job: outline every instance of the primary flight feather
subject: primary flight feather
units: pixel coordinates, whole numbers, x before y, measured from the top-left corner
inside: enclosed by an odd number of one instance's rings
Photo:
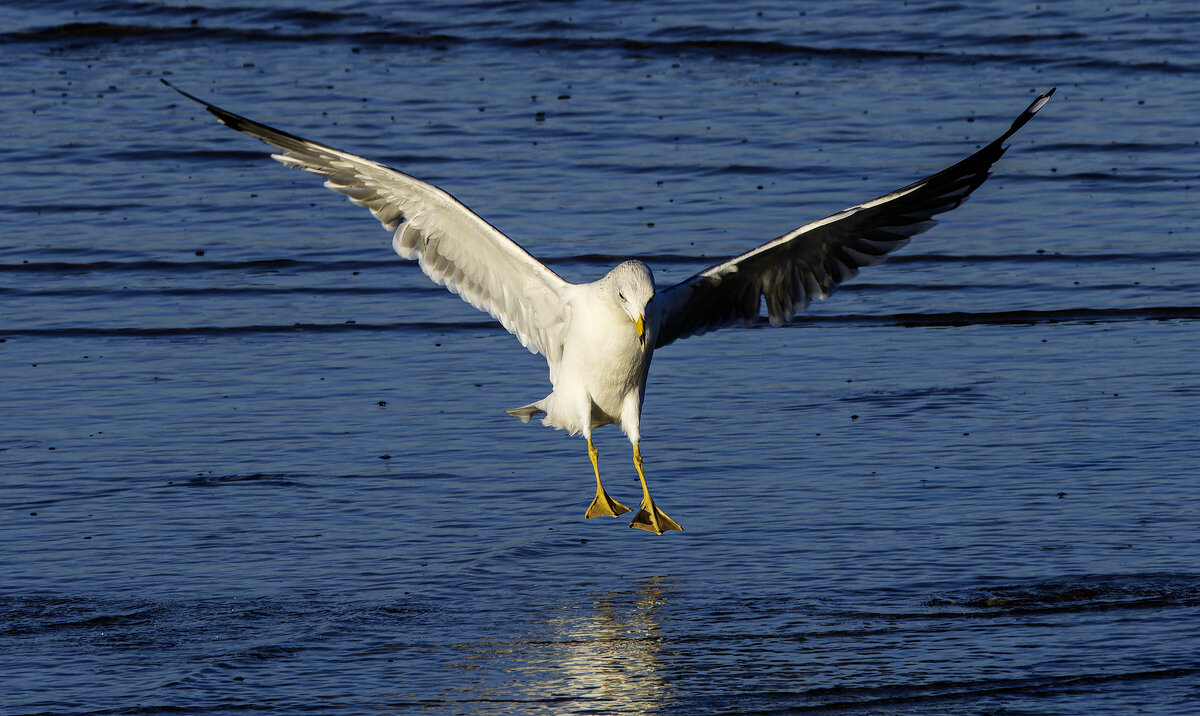
[[[650,498],[640,452],[640,413],[653,351],[684,337],[757,321],[764,301],[772,325],[788,322],[812,300],[825,298],[863,266],[872,266],[936,223],[933,217],[958,206],[989,177],[990,168],[1006,151],[1004,143],[1043,107],[1055,90],[1040,95],[999,138],[951,167],[888,194],[795,229],[734,258],[718,263],[671,287],[657,292],[651,271],[642,261],[624,261],[594,283],[568,283],[444,190],[376,162],[247,119],[162,82],[200,104],[227,126],[252,136],[280,150],[272,156],[283,164],[324,176],[325,185],[370,210],[392,235],[393,248],[404,259],[415,259],[426,275],[498,321],[531,351],[546,357],[553,389],[545,398],[507,412],[525,421],[543,414],[543,424],[585,436],[596,482],[596,495],[584,516],[618,515],[631,510],[608,495],[601,482],[591,431],[607,424],[618,424],[630,440],[642,491],[641,506],[629,526],[657,532],[682,529]]]

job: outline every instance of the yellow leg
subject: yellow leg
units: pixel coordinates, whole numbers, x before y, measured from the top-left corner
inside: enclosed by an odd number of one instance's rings
[[[633,445],[633,454],[635,467],[638,473],[643,493],[641,508],[630,523],[630,527],[642,529],[661,535],[665,531],[674,530],[683,531],[680,526],[657,507],[650,495],[643,470],[643,463],[638,444]]]
[[[589,435],[587,439],[588,453],[596,478],[596,495],[585,515],[585,520],[598,516],[610,516],[615,517],[631,510],[609,496],[602,486],[598,466],[598,453]]]

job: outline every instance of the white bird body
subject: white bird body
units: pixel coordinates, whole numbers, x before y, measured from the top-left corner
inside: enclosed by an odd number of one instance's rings
[[[657,293],[650,269],[641,261],[625,261],[597,281],[581,284],[568,283],[444,190],[371,160],[278,130],[222,109],[172,86],[176,91],[202,104],[224,124],[282,150],[271,156],[286,165],[324,176],[327,186],[370,210],[393,236],[393,248],[404,259],[414,259],[429,277],[495,318],[530,350],[547,358],[553,391],[543,399],[508,412],[526,422],[544,412],[543,424],[585,436],[596,480],[596,496],[585,516],[617,515],[630,510],[608,496],[601,484],[592,430],[608,424],[619,425],[630,441],[643,493],[641,508],[629,526],[657,532],[682,529],[656,507],[648,492],[640,452],[640,415],[652,352],[677,340],[716,329],[758,322],[764,303],[772,326],[788,322],[812,300],[825,298],[863,266],[874,265],[937,222],[932,217],[955,208],[988,178],[991,167],[1006,151],[1004,143],[1043,107],[1054,90],[1038,97],[1000,137],[953,166],[903,188],[804,225]]]
[[[653,325],[638,331],[639,317],[644,321],[645,307],[654,294],[653,278],[649,268],[640,261],[629,261],[619,265],[598,281],[570,286],[564,298],[563,344],[560,359],[548,361],[553,392],[536,403],[509,412],[527,421],[539,412],[545,412],[542,424],[588,438],[596,428],[611,424],[617,424],[634,444],[640,440],[640,414],[653,348]]]

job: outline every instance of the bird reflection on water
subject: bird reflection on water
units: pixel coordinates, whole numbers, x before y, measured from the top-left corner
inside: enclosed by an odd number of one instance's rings
[[[649,577],[636,586],[632,594],[624,591],[603,593],[596,598],[590,618],[572,623],[561,668],[569,675],[571,691],[599,693],[600,697],[628,707],[637,704],[637,710],[655,710],[670,703],[671,691],[660,666],[660,653],[666,641],[660,630],[661,610],[666,604],[672,585],[669,577]]]
[[[671,706],[675,699],[663,665],[666,637],[660,632],[662,613],[674,588],[672,577],[656,576],[639,580],[629,589],[600,591],[589,603],[563,605],[544,622],[545,634],[532,636],[524,644],[496,643],[489,653],[477,654],[482,659],[502,661],[513,680],[499,691],[521,695],[522,705],[551,705],[554,712],[571,711],[575,706],[593,713],[654,713]]]

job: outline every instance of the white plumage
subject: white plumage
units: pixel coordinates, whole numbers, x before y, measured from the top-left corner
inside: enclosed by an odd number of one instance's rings
[[[1038,97],[999,138],[950,168],[896,191],[803,226],[657,293],[650,269],[640,261],[624,261],[596,282],[570,284],[443,190],[382,164],[263,125],[222,109],[171,86],[185,96],[200,103],[226,125],[280,149],[273,157],[283,164],[324,176],[326,186],[367,208],[393,235],[393,247],[402,258],[415,260],[429,277],[496,319],[531,351],[546,357],[553,389],[546,398],[507,412],[526,421],[544,413],[543,424],[585,436],[596,479],[596,496],[585,516],[617,515],[630,510],[605,493],[590,432],[603,425],[618,424],[631,442],[643,493],[641,507],[630,526],[657,532],[680,529],[650,498],[640,458],[640,412],[653,351],[678,339],[727,326],[757,322],[764,301],[773,326],[789,321],[813,300],[825,298],[863,266],[874,265],[937,222],[932,217],[959,206],[985,179],[1006,148],[1002,144],[1039,111],[1054,91]]]

